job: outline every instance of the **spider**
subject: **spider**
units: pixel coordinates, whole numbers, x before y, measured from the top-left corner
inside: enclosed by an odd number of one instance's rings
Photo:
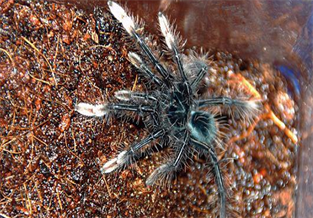
[[[221,106],[225,106],[233,108],[242,115],[241,118],[251,115],[258,111],[258,102],[254,100],[241,100],[224,97],[218,97],[203,99],[198,99],[198,91],[202,80],[211,69],[202,59],[195,56],[189,57],[181,53],[182,44],[180,38],[163,13],[158,12],[158,19],[165,46],[172,56],[171,66],[167,66],[156,57],[139,32],[141,26],[118,4],[112,1],[108,1],[108,6],[111,13],[122,25],[128,34],[137,44],[139,53],[129,52],[128,57],[132,65],[140,71],[140,75],[146,78],[148,90],[144,92],[137,92],[126,90],[115,91],[115,102],[106,102],[102,104],[94,105],[87,103],[78,103],[75,108],[81,115],[99,117],[113,115],[127,115],[131,112],[140,116],[148,133],[147,137],[123,150],[115,157],[106,162],[100,169],[104,174],[123,169],[140,157],[143,151],[153,142],[157,141],[162,147],[166,145],[171,148],[173,152],[167,162],[155,169],[146,181],[146,185],[152,185],[161,180],[170,178],[176,172],[181,170],[187,160],[194,151],[202,154],[209,159],[214,177],[218,190],[220,209],[219,216],[222,218],[226,217],[226,193],[224,181],[216,151],[216,147],[220,145],[220,133],[219,129],[220,121],[215,114],[208,112],[206,108]]]

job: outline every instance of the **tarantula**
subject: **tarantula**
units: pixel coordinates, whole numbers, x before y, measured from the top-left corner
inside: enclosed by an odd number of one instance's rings
[[[138,45],[139,54],[130,51],[128,55],[130,61],[148,81],[146,85],[150,88],[145,92],[137,92],[122,90],[115,92],[116,101],[95,105],[87,103],[80,103],[75,106],[75,110],[84,115],[100,117],[110,115],[126,115],[130,112],[137,114],[141,117],[148,131],[148,136],[139,142],[135,143],[104,164],[101,168],[101,173],[109,173],[126,167],[139,157],[152,141],[157,141],[162,146],[166,145],[172,149],[173,153],[167,162],[157,168],[146,180],[146,185],[151,185],[163,178],[168,178],[174,173],[180,170],[193,151],[197,151],[206,156],[210,161],[217,186],[220,206],[219,216],[222,218],[226,217],[226,191],[216,151],[220,139],[219,126],[220,122],[214,114],[204,110],[209,107],[224,106],[235,108],[235,111],[248,116],[255,113],[258,109],[258,101],[250,100],[246,101],[233,99],[226,97],[217,97],[205,99],[198,99],[198,91],[200,83],[210,68],[202,59],[193,57],[188,59],[179,52],[183,46],[178,35],[175,34],[166,17],[159,11],[158,16],[160,30],[165,40],[165,44],[173,59],[173,66],[166,66],[159,61],[145,41],[139,33],[140,26],[121,6],[114,2],[108,1],[109,10],[122,25],[128,34]]]

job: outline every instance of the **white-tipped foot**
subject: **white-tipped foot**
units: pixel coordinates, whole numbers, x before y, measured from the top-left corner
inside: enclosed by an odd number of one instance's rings
[[[114,93],[114,94],[116,98],[122,101],[128,101],[130,100],[132,96],[132,92],[128,90],[119,90]]]
[[[117,160],[117,164],[122,165],[126,163],[127,155],[127,151],[122,151],[119,155],[118,153]]]
[[[80,103],[75,106],[75,111],[76,111],[83,115],[88,116],[92,116],[101,117],[107,114],[106,104],[93,105],[88,103]]]
[[[170,50],[171,49],[172,49],[175,42],[175,39],[171,30],[170,27],[169,23],[167,19],[163,14],[164,13],[159,12],[158,17],[159,21],[160,29],[165,39],[166,44]]]
[[[131,17],[127,15],[126,11],[118,4],[110,0],[108,2],[108,4],[109,8],[114,17],[120,22],[121,22],[126,31],[131,35],[132,35],[132,31],[136,30],[135,29],[135,23]]]
[[[153,171],[151,175],[150,175],[146,181],[146,185],[154,185],[156,181],[160,179],[161,178],[166,176],[166,173],[170,172],[168,164],[164,164],[162,165]]]
[[[127,155],[126,157],[126,155],[127,151],[122,151],[117,157],[112,159],[107,162],[101,167],[101,171],[103,174],[107,174],[112,172],[123,166],[126,162]]]
[[[116,170],[118,167],[117,163],[115,162],[117,162],[117,158],[114,158],[112,159],[107,162],[101,167],[101,171],[103,174],[107,174],[112,172]]]
[[[242,119],[246,121],[250,124],[253,122],[254,118],[256,118],[259,114],[260,113],[262,104],[261,105],[262,100],[245,100],[247,101],[242,101],[240,105],[237,105],[236,109],[235,107],[235,112],[237,112],[241,118]]]
[[[260,109],[261,100],[250,100],[246,102],[246,107],[248,111],[254,112],[258,112]]]
[[[140,68],[143,63],[141,58],[137,54],[133,52],[129,52],[128,56],[130,61],[132,64],[134,66],[138,68]]]

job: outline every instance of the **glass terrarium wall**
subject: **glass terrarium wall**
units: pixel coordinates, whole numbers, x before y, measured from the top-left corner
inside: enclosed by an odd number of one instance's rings
[[[156,20],[156,15],[159,10],[164,11],[172,20],[176,20],[178,30],[187,42],[187,47],[202,47],[206,50],[216,50],[227,51],[246,59],[256,59],[262,62],[271,64],[282,73],[289,83],[289,89],[290,93],[300,106],[299,123],[299,130],[301,139],[299,157],[299,183],[296,207],[296,217],[311,217],[313,206],[310,200],[313,195],[313,175],[312,129],[313,83],[312,85],[313,68],[313,2],[292,0],[288,1],[264,1],[258,0],[248,1],[240,0],[236,1],[222,0],[202,0],[184,1],[164,0],[156,1],[133,0],[131,1],[123,1],[132,12],[145,20],[147,30],[155,34],[158,27]],[[106,7],[106,1],[94,0],[88,1],[78,0],[60,1],[67,2],[92,12],[94,6]]]

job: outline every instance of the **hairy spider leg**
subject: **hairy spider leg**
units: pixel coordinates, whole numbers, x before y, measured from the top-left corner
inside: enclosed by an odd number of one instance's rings
[[[178,42],[177,38],[174,33],[169,24],[168,19],[164,16],[162,12],[159,12],[158,15],[160,29],[165,39],[165,41],[169,49],[173,52],[176,63],[181,76],[184,83],[188,83],[188,80],[181,61],[181,56],[179,53],[177,43]]]
[[[144,52],[148,57],[150,61],[161,75],[164,79],[163,81],[171,88],[173,76],[164,68],[162,64],[158,61],[149,48],[144,42],[139,35],[134,31],[133,30],[133,35],[139,45]]]
[[[130,165],[133,159],[140,154],[140,150],[147,145],[153,141],[165,135],[166,131],[165,129],[159,129],[151,134],[147,137],[139,142],[132,145],[127,149],[121,152],[114,158],[105,163],[102,167],[101,170],[102,173],[110,173],[117,170],[127,166]]]
[[[120,22],[121,22],[128,34],[134,38],[141,49],[148,57],[148,58],[152,64],[157,70],[163,78],[163,82],[169,87],[172,87],[172,83],[173,75],[166,70],[163,65],[159,62],[150,49],[145,43],[142,39],[140,35],[136,32],[136,26],[139,26],[134,21],[125,11],[121,6],[116,3],[109,0],[108,3],[109,8],[114,17]]]
[[[149,105],[145,105],[129,104],[118,103],[114,103],[112,104],[107,104],[107,108],[108,110],[113,112],[122,111],[129,111],[136,112],[140,114],[143,112],[153,113],[155,112],[154,108]]]
[[[146,93],[129,91],[130,90],[119,90],[114,93],[116,98],[120,100],[121,101],[127,102],[132,101],[138,104],[149,102],[147,103],[157,104],[157,99],[153,96]],[[159,117],[157,113],[155,111],[154,113],[150,113],[150,118],[151,116],[150,122],[147,122],[146,124],[148,128],[154,130],[156,129],[155,126],[159,126],[160,125],[159,121]]]
[[[231,107],[234,106],[235,110],[238,112],[240,117],[243,118],[248,117],[248,121],[250,124],[250,119],[254,116],[259,112],[260,106],[259,104],[260,100],[242,100],[232,99],[228,97],[216,97],[214,98],[210,98],[196,101],[197,105],[198,103],[198,108],[208,107],[219,106],[219,105],[223,106],[227,106]]]
[[[188,131],[184,131],[183,135],[185,136],[183,141],[182,144],[178,150],[177,156],[175,158],[173,164],[173,168],[176,169],[179,167],[181,160],[183,156],[184,151],[185,151],[187,146],[188,146],[190,136],[190,132]]]
[[[218,159],[217,160],[217,155],[215,149],[211,146],[210,146],[191,137],[190,142],[192,144],[197,147],[202,149],[208,152],[209,156],[213,166],[213,172],[215,179],[215,181],[218,187],[219,198],[220,202],[220,218],[225,218],[226,216],[226,190],[224,184],[223,178],[221,172]]]
[[[254,109],[258,109],[258,103],[257,105],[258,100],[254,100],[246,101],[234,99],[227,97],[213,97],[215,98],[211,98],[200,100],[197,101],[199,109],[200,108],[210,106],[224,105],[231,106],[235,106],[241,108],[245,108],[253,110]]]
[[[93,105],[94,104],[84,103],[82,102],[76,105],[75,106],[75,110],[82,114],[86,116],[92,116],[101,117],[108,114],[108,112],[126,111],[130,111],[139,113],[146,112],[153,114],[155,113],[155,112],[154,108],[147,104],[141,104],[141,103],[146,101],[151,102],[155,102],[156,98],[148,94],[139,92],[134,92],[126,90],[120,90],[114,93],[116,98],[122,101],[126,101],[127,102],[132,100],[136,101],[137,100],[139,102],[129,103],[105,103]]]
[[[185,73],[181,59],[181,56],[179,52],[177,43],[179,42],[177,35],[175,35],[167,19],[163,14],[163,13],[159,12],[158,15],[160,29],[165,39],[165,42],[168,48],[173,52],[174,58],[178,68],[182,81],[182,86],[183,84],[182,91],[183,91],[185,95],[185,99],[183,101],[188,102],[186,103],[191,103],[192,101],[191,89],[190,84]],[[181,91],[180,89],[181,87],[174,86],[177,91]]]
[[[197,74],[195,79],[192,81],[190,85],[192,90],[193,90],[193,91],[197,89],[200,82],[201,82],[205,75],[208,69],[208,67],[206,66],[204,67],[202,67]]]
[[[80,103],[76,105],[75,106],[75,110],[79,112],[81,114],[87,116],[92,116],[101,117],[107,114],[107,107],[106,109],[107,104],[106,103],[102,104],[93,105],[88,103]]]
[[[189,143],[190,135],[189,131],[183,131],[184,138],[182,142],[177,140],[175,143],[183,143],[176,147],[175,157],[171,161],[170,163],[163,164],[153,171],[146,181],[147,186],[148,185],[152,185],[159,179],[163,177],[164,179],[168,176],[172,175],[173,172],[178,171],[180,167],[185,154],[188,149]]]
[[[130,61],[131,61],[132,65],[136,67],[136,68],[140,70],[140,71],[143,75],[144,76],[151,81],[161,87],[162,85],[163,87],[164,83],[158,76],[154,74],[148,66],[137,54],[133,52],[129,52],[128,56]]]
[[[146,93],[139,92],[135,92],[127,90],[119,90],[114,93],[114,94],[116,98],[122,101],[140,101],[138,102],[149,101],[155,102],[158,100],[155,97],[150,95]]]

